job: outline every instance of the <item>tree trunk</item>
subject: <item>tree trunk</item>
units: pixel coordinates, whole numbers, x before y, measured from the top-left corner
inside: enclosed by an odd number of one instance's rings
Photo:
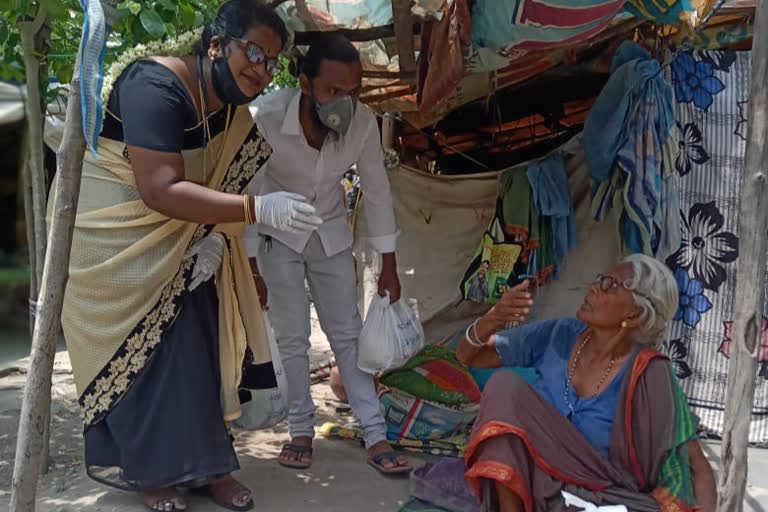
[[[47,196],[46,173],[44,167],[44,145],[43,138],[44,118],[42,112],[42,102],[40,94],[40,73],[41,65],[37,55],[41,54],[45,45],[44,37],[39,37],[48,19],[48,13],[44,8],[40,8],[34,20],[19,22],[20,37],[26,74],[27,93],[26,112],[28,151],[28,167],[32,196],[32,214],[34,237],[34,243],[30,248],[35,257],[30,257],[30,262],[34,262],[34,267],[29,266],[34,275],[30,287],[30,305],[37,304],[45,257],[47,237],[46,222]],[[48,471],[50,424],[44,426],[43,445],[43,453],[41,459],[41,466],[44,474]],[[30,307],[31,323],[34,327],[36,307]],[[50,419],[50,410],[45,416]]]
[[[34,309],[33,304],[36,304],[37,291],[39,283],[37,279],[36,269],[35,254],[34,211],[33,206],[33,196],[29,165],[29,152],[24,150],[28,145],[28,127],[24,125],[21,141],[21,160],[19,170],[19,179],[21,183],[21,187],[23,199],[29,266],[30,270],[29,297],[29,335],[32,336],[34,329]]]
[[[739,255],[736,292],[733,305],[734,319],[730,356],[720,472],[718,512],[742,512],[747,474],[747,449],[757,373],[764,306],[768,221],[768,145],[764,144],[768,137],[768,7],[765,0],[758,3],[755,19],[748,111],[748,128],[745,167],[742,186],[739,233]]]
[[[47,233],[45,224],[46,204],[46,177],[44,167],[43,129],[42,101],[40,96],[39,79],[40,63],[36,55],[39,50],[36,44],[37,34],[46,22],[48,15],[46,9],[40,9],[34,21],[23,21],[18,24],[25,68],[27,89],[26,116],[28,135],[28,166],[30,174],[32,188],[34,231],[36,264],[34,270],[37,282],[41,283],[42,277]]]
[[[11,512],[34,512],[37,482],[39,474],[43,435],[46,419],[50,406],[51,377],[60,325],[60,317],[67,278],[70,252],[80,188],[83,158],[86,145],[83,138],[79,78],[76,72],[70,85],[64,133],[57,155],[56,199],[52,216],[50,244],[46,256],[34,332],[30,367],[26,382],[20,420],[11,496]]]

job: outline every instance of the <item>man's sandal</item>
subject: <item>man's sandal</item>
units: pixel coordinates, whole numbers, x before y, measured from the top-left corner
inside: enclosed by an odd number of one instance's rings
[[[308,469],[312,463],[311,459],[308,461],[303,461],[301,460],[304,455],[309,455],[311,458],[313,453],[313,448],[310,446],[291,444],[290,443],[283,445],[280,456],[282,457],[286,451],[292,452],[298,455],[298,460],[294,461],[286,461],[280,458],[278,459],[278,463],[283,466],[294,469]]]
[[[409,464],[401,465],[397,459],[400,455],[394,451],[381,453],[368,459],[368,464],[373,467],[381,473],[387,475],[401,475],[411,473],[412,468]],[[387,468],[381,465],[381,463],[386,460],[390,461],[395,466],[391,468]]]

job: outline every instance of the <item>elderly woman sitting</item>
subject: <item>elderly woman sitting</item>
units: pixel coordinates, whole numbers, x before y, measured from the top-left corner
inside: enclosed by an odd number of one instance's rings
[[[696,439],[696,425],[668,360],[657,350],[678,307],[678,290],[672,274],[663,264],[647,256],[633,255],[594,282],[575,318],[544,321],[500,331],[509,321],[522,322],[533,303],[526,282],[508,292],[497,306],[469,327],[456,355],[464,364],[477,367],[515,366],[536,368],[536,379],[532,388],[513,372],[498,371],[487,384],[466,457],[466,478],[487,510],[535,512],[577,510],[566,505],[562,491],[597,505],[620,504],[632,511],[688,511],[697,506],[704,511],[715,511],[716,493],[713,473]]]

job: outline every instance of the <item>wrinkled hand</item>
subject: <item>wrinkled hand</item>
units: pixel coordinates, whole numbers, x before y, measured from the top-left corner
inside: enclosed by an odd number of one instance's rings
[[[391,304],[396,303],[401,297],[401,285],[397,273],[396,268],[387,268],[385,267],[379,277],[378,282],[378,290],[379,296],[384,297],[389,294]]]
[[[526,280],[508,290],[499,301],[486,315],[490,316],[499,327],[503,326],[511,322],[523,323],[526,317],[529,313],[534,303],[532,299],[532,295],[528,292],[530,283]]]
[[[192,272],[191,280],[188,287],[189,291],[193,291],[201,284],[207,281],[217,273],[221,266],[223,257],[223,252],[226,241],[221,233],[212,233],[207,236],[196,243],[186,252],[185,259],[197,256]]]
[[[263,311],[268,311],[268,288],[262,276],[258,274],[253,274],[254,283],[258,293],[259,299],[260,304]]]
[[[263,224],[282,231],[298,233],[315,231],[323,221],[316,214],[315,208],[306,202],[306,198],[298,194],[286,192],[278,192],[255,197],[255,222]]]

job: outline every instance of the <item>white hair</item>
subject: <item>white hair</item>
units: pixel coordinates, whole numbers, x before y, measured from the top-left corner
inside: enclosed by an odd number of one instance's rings
[[[641,317],[642,322],[636,337],[638,343],[655,347],[660,347],[664,342],[669,324],[678,310],[679,302],[679,290],[673,274],[665,264],[654,258],[643,254],[634,254],[624,258],[623,263],[631,264],[633,269],[633,277],[624,283],[625,288],[632,292],[635,304],[642,310]]]

